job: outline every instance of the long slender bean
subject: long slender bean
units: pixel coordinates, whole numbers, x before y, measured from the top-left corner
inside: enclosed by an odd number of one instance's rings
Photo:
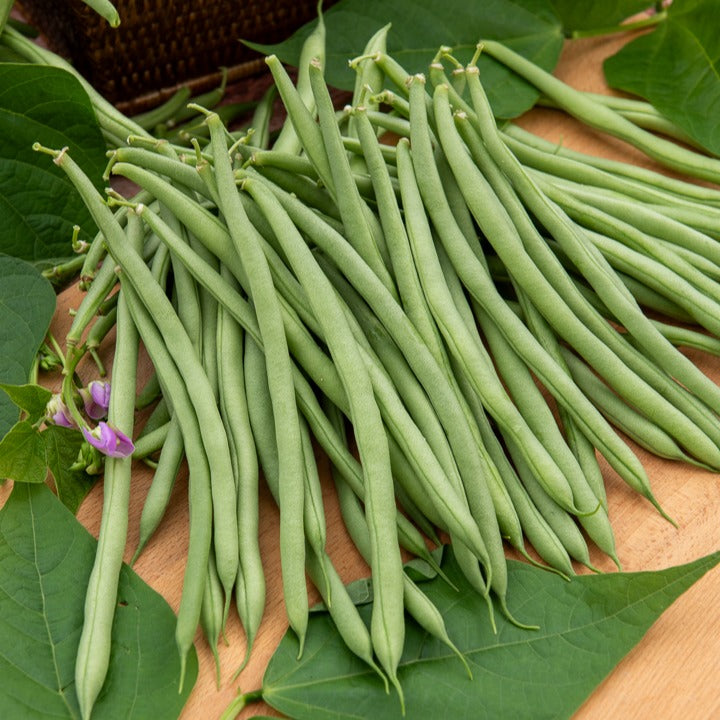
[[[553,272],[553,284],[549,282],[525,253],[518,231],[523,231],[523,239],[534,240],[536,231],[524,212],[520,214],[517,202],[507,188],[507,184],[489,163],[482,169],[493,181],[493,186],[486,185],[485,178],[455,139],[446,93],[440,85],[434,92],[439,105],[436,117],[446,153],[455,173],[483,186],[486,190],[483,207],[477,201],[477,194],[466,193],[466,200],[481,226],[506,264],[512,266],[514,276],[523,282],[534,302],[561,335],[576,347],[583,342],[586,354],[617,387],[622,386],[635,400],[645,402],[656,413],[670,413],[677,428],[684,425],[690,442],[701,444],[705,453],[711,455],[716,453],[714,446],[685,416],[648,386],[641,382],[634,372],[628,373],[628,360],[635,362],[631,367],[667,390],[673,387],[667,376],[658,374],[655,367],[640,359],[608,324],[594,315],[585,305],[574,301],[572,311],[562,298],[578,292],[564,272]],[[541,378],[546,387],[553,388],[553,382],[563,383],[564,391],[575,393],[575,401],[565,405],[601,451],[631,485],[651,499],[646,475],[637,459],[607,426],[597,411],[568,380],[567,374],[563,371],[554,377],[546,375]],[[502,203],[493,200],[495,192],[501,193]],[[683,409],[696,410],[688,399]],[[547,355],[535,345],[539,352],[537,357],[544,360]],[[674,384],[676,395],[682,397],[681,388]],[[538,239],[537,250],[548,249]],[[494,202],[492,215],[488,210],[488,201]],[[513,220],[508,216],[506,208],[514,210]],[[526,356],[526,360],[537,370],[531,356]],[[582,311],[582,321],[575,314],[575,310]],[[460,273],[464,269],[459,262],[456,267]],[[545,264],[545,273],[553,269]],[[555,396],[562,402],[561,392]],[[622,362],[616,353],[623,353]],[[680,403],[674,394],[673,403]],[[603,432],[602,440],[598,435],[599,430]],[[702,415],[695,410],[694,416]],[[557,294],[562,288],[563,296]]]
[[[85,200],[98,225],[104,230],[109,249],[144,304],[152,314],[174,359],[183,375],[188,392],[198,416],[201,437],[206,450],[217,500],[212,507],[218,521],[213,525],[217,536],[216,547],[219,574],[227,593],[232,587],[237,569],[237,531],[234,527],[236,522],[234,510],[221,502],[227,483],[232,483],[231,465],[227,440],[211,389],[190,341],[165,294],[151,277],[149,271],[138,255],[124,243],[124,235],[92,184],[65,151],[55,154],[55,162],[64,169]],[[219,554],[222,550],[225,559],[221,562]],[[184,434],[187,449],[187,438]]]
[[[476,391],[496,412],[500,402],[500,394],[488,401],[490,384],[495,381],[489,372],[481,369],[483,380],[476,374],[480,363],[485,364],[485,360],[470,360],[474,348],[480,348],[473,341],[466,325],[460,316],[443,276],[438,257],[430,252],[432,241],[410,158],[407,154],[405,143],[399,144],[398,165],[408,233],[423,287],[432,312],[448,344],[465,371],[472,365],[468,377]],[[500,535],[490,493],[484,480],[477,479],[470,485],[470,478],[465,478],[466,490],[473,501],[473,512],[482,531],[493,565],[494,588],[503,602],[505,593],[505,564],[500,541]],[[521,422],[512,422],[518,435],[524,435],[522,442],[529,443],[535,439],[534,434],[529,441],[530,433],[521,433],[517,429]],[[543,478],[556,471],[552,462],[543,466]],[[499,421],[509,427],[510,422],[502,410]],[[556,493],[561,485],[552,486]],[[536,462],[539,456],[535,455],[532,460]]]
[[[321,10],[319,10],[317,24],[312,33],[309,34],[303,45],[298,63],[297,93],[301,101],[307,109],[311,118],[315,111],[314,98],[310,87],[308,74],[310,62],[315,59],[323,63],[326,50],[325,42],[326,38],[324,21]],[[300,134],[293,121],[292,117],[288,115],[274,144],[273,149],[297,155],[301,152],[302,144]]]
[[[562,436],[551,411],[527,368],[504,338],[496,326],[484,319],[481,314],[480,322],[498,368],[513,398],[530,425],[544,444],[549,448],[553,448],[559,466],[569,475],[584,477],[582,468]],[[591,506],[595,503],[599,505],[594,513],[579,517],[580,522],[597,545],[618,564],[613,533],[605,510],[587,482],[580,482],[572,486],[578,501]]]
[[[317,558],[323,558],[326,554],[327,530],[320,479],[311,438],[307,423],[301,415],[300,421],[303,456],[305,463],[305,532],[307,544]],[[322,579],[324,584],[323,597],[329,605],[332,601],[332,595],[329,578],[325,575]],[[325,562],[319,569],[322,575],[325,570]]]
[[[402,619],[401,562],[397,540],[390,460],[380,412],[375,400],[370,377],[356,359],[357,347],[332,287],[292,222],[271,192],[261,184],[248,180],[242,185],[256,200],[272,225],[300,281],[308,293],[308,298],[325,332],[325,338],[342,380],[349,404],[359,452],[364,471],[366,492],[365,497],[372,550],[371,566],[376,589],[376,598],[371,626],[373,645],[383,668],[402,696],[397,680],[396,669],[401,655],[404,637]]]
[[[573,376],[586,393],[617,427],[643,447],[658,456],[683,461],[692,464],[699,464],[684,452],[673,439],[653,422],[637,412],[619,398],[576,356],[567,349],[563,349],[563,354]]]
[[[569,445],[576,456],[589,485],[604,508],[608,509],[604,479],[598,462],[593,444],[583,432],[570,412],[562,405],[558,405],[558,412],[561,424],[564,429]],[[522,290],[516,286],[516,291],[519,301],[519,310],[528,327],[543,347],[549,353],[562,369],[569,373],[568,369],[561,352],[559,343],[551,328]]]
[[[684,148],[677,144],[654,135],[639,128],[611,109],[595,101],[569,86],[510,49],[495,41],[488,40],[481,43],[482,50],[520,75],[568,112],[590,126],[601,130],[630,143],[666,166],[691,176],[715,182],[720,178],[720,161]]]
[[[700,207],[712,209],[714,215],[717,209],[695,198],[686,198],[679,192],[636,180],[611,171],[612,165],[603,165],[601,159],[597,165],[590,162],[592,158],[560,148],[515,126],[511,125],[502,129],[503,138],[513,152],[524,165],[551,174],[557,178],[563,178],[589,186],[617,192],[619,196],[662,205],[671,205],[676,208],[696,209]],[[670,182],[680,182],[669,178],[665,179]],[[618,165],[618,169],[626,166]],[[628,165],[628,169],[635,167]]]
[[[386,244],[382,230],[375,216],[361,197],[353,177],[347,156],[344,149],[340,132],[336,122],[331,99],[319,64],[311,62],[309,73],[311,86],[316,102],[321,133],[332,177],[332,190],[343,220],[346,235],[348,240],[377,275],[392,294],[396,295],[395,285],[387,269],[389,262]]]
[[[634,456],[603,421],[599,414],[568,378],[547,355],[497,293],[482,264],[468,246],[467,239],[458,228],[444,195],[439,189],[440,183],[425,132],[415,134],[413,140],[413,158],[418,182],[425,204],[447,252],[464,283],[477,300],[504,330],[507,338],[553,393],[593,435],[611,462],[639,489],[647,488],[647,480],[642,467]],[[410,85],[411,98],[415,93],[414,112],[424,112],[426,103],[421,86]],[[486,233],[503,234],[502,225],[491,228],[485,227]],[[463,177],[472,177],[471,165],[463,171]],[[438,123],[447,117],[442,113],[435,113]],[[468,199],[471,209],[473,200]],[[469,192],[469,186],[462,191]],[[443,135],[447,126],[443,125]]]
[[[681,225],[661,216],[659,222],[642,223],[642,218],[653,219],[651,213],[643,213],[642,208],[634,208],[630,211],[628,204],[618,207],[619,211],[627,210],[632,213],[633,220],[632,224],[606,212],[610,207],[609,203],[598,202],[595,208],[586,204],[589,199],[583,192],[572,197],[562,189],[540,180],[541,186],[550,198],[554,200],[574,219],[581,223],[584,227],[612,238],[664,265],[686,281],[702,291],[703,295],[716,302],[720,301],[720,284],[685,260],[671,246],[658,242],[658,237],[648,234],[644,231],[656,231],[660,238],[667,237],[680,244],[682,240],[680,231],[675,227]],[[709,238],[698,233],[688,234],[703,239],[716,247],[716,243]],[[683,294],[690,291],[684,288],[678,294]]]
[[[403,593],[406,610],[426,631],[443,642],[459,656],[469,674],[471,674],[465,659],[452,642],[449,637],[442,617],[435,607],[405,573],[403,573]],[[331,469],[337,492],[342,517],[349,534],[360,553],[367,561],[370,556],[370,538],[366,520],[357,497],[346,483],[333,465]],[[343,432],[341,416],[334,410],[331,414],[331,420],[339,433]]]
[[[652,191],[660,190],[667,193],[671,197],[697,200],[714,207],[720,206],[720,193],[716,188],[703,186],[684,180],[680,180],[628,163],[597,157],[554,144],[531,133],[514,124],[510,124],[502,130],[504,134],[524,144],[561,157],[576,160],[585,165],[596,168],[638,184],[638,187],[646,186]]]
[[[127,534],[131,468],[131,457],[107,457],[105,463],[103,508],[96,555],[86,591],[83,626],[75,661],[75,681],[82,717],[89,718],[96,699],[104,683],[110,659],[112,626],[117,600],[118,583]],[[133,431],[139,338],[137,330],[130,315],[124,295],[121,290],[119,305],[119,323],[114,362],[113,380],[108,413],[108,422],[128,437],[132,437]],[[134,217],[128,224],[128,243],[138,249],[143,236],[141,223]]]
[[[248,414],[246,388],[242,361],[245,350],[244,334],[239,324],[220,304],[217,334],[217,343],[220,401],[221,412],[230,441],[236,486],[239,541],[239,566],[235,589],[236,606],[246,634],[246,653],[241,668],[247,663],[265,608],[266,583],[259,549],[258,463],[253,434]],[[220,270],[226,280],[230,281],[230,274],[226,267]]]
[[[165,397],[172,398],[172,409],[178,419],[182,432],[189,469],[189,543],[175,636],[181,661],[180,689],[183,685],[188,653],[192,646],[199,622],[212,537],[212,499],[208,458],[202,442],[198,417],[190,399],[188,389],[167,348],[163,338],[131,283],[126,283],[126,290],[130,310],[144,344],[155,366],[161,374]]]
[[[351,106],[356,107],[362,104],[371,110],[379,110],[379,103],[373,96],[381,90],[384,80],[383,74],[376,64],[367,60],[357,64],[354,68],[356,75]],[[379,29],[367,42],[362,55],[368,56],[375,52],[386,52],[387,35],[390,28],[389,24]],[[364,156],[355,154],[350,156],[350,164],[353,169],[362,172],[367,172]],[[349,137],[358,138],[358,133],[356,126],[356,118],[351,114],[348,121],[347,133]]]
[[[249,223],[236,189],[225,137],[225,130],[216,115],[210,114],[207,121],[210,127],[218,198],[236,250],[247,271],[251,296],[254,304],[267,361],[268,380],[276,424],[275,432],[279,453],[282,570],[286,612],[291,626],[298,636],[301,654],[307,628],[308,604],[304,573],[303,501],[304,493],[303,479],[304,471],[300,429],[289,354],[279,306],[265,257],[253,234],[244,232]]]
[[[655,329],[617,278],[608,267],[599,252],[590,245],[561,211],[541,193],[503,143],[500,138],[478,75],[477,67],[468,69],[468,83],[485,143],[498,165],[509,177],[528,207],[554,236],[605,302],[612,310],[625,327],[652,356],[657,365],[663,368],[673,377],[701,397],[720,398],[720,389],[687,358],[678,352]],[[702,460],[707,461],[716,453],[712,452]]]
[[[385,235],[394,277],[403,308],[427,344],[431,347],[440,343],[437,327],[433,322],[426,305],[419,279],[415,269],[405,227],[396,196],[391,186],[390,179],[376,136],[367,117],[367,111],[363,108],[356,108],[353,115],[364,156],[375,190],[380,218]]]
[[[221,677],[221,669],[218,648],[218,641],[224,626],[224,611],[225,601],[222,587],[215,566],[214,554],[212,548],[208,560],[208,571],[205,577],[205,583],[201,608],[200,624],[215,661],[216,675],[216,687],[220,689]]]
[[[312,213],[308,214],[302,206],[283,193],[276,193],[279,199],[301,229],[310,234],[314,241],[332,256],[335,264],[342,268],[352,283],[365,298],[389,329],[428,394],[452,442],[458,431],[467,428],[467,420],[459,404],[457,396],[427,347],[419,338],[416,331],[405,315],[378,280],[346,243],[342,242],[339,236]],[[471,436],[461,442],[474,443]]]
[[[139,524],[139,540],[131,562],[133,565],[158,527],[165,513],[185,453],[185,449],[180,421],[174,416],[168,423],[167,434],[157,464],[150,487],[144,501]]]

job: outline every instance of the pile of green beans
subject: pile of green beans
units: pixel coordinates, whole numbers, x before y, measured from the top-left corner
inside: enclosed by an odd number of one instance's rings
[[[716,246],[720,192],[560,150],[512,126],[497,128],[474,60],[463,68],[443,48],[425,75],[410,75],[385,52],[385,27],[352,64],[359,73],[352,105],[337,113],[323,78],[323,24],[307,39],[297,85],[274,56],[266,59],[288,117],[273,146],[268,131],[270,99],[256,115],[256,131],[237,139],[214,111],[204,110],[208,141],[189,154],[169,141],[134,132],[110,154],[108,174],[129,179],[142,189],[134,199],[102,198],[65,151],[49,151],[81,193],[100,230],[82,268],[86,293],[67,342],[89,352],[79,338],[90,325],[94,349],[114,321],[126,344],[113,369],[113,385],[134,394],[134,350],[141,338],[153,362],[154,374],[138,392],[138,406],[156,405],[136,440],[136,458],[154,458],[155,474],[142,514],[138,555],[160,523],[182,458],[189,464],[190,541],[176,640],[183,663],[200,623],[215,650],[234,597],[250,652],[265,606],[265,583],[258,543],[260,471],[279,507],[282,584],[287,618],[302,651],[308,620],[307,578],[316,586],[348,647],[403,697],[397,671],[404,644],[404,612],[457,654],[438,611],[403,569],[401,550],[421,558],[441,574],[428,542],[449,539],[466,580],[487,600],[490,623],[497,609],[518,625],[531,624],[533,617],[514,618],[508,610],[505,544],[542,566],[569,577],[578,563],[593,569],[586,537],[619,565],[598,455],[663,515],[644,468],[617,430],[657,455],[720,470],[720,390],[677,349],[679,345],[720,353],[720,255]],[[107,663],[92,652],[106,626],[125,527],[112,527],[109,512],[127,514],[127,463],[107,461],[106,482],[112,483],[87,609],[76,679],[84,718],[101,689]],[[652,137],[611,105],[568,89],[493,42],[485,49],[541,88],[551,102],[632,142],[676,168],[694,167],[713,179],[716,162]],[[328,555],[325,516],[313,442],[330,458],[342,516],[373,577],[374,605],[369,629],[358,615]],[[110,401],[117,422],[131,428],[132,413],[117,391]],[[110,316],[106,304],[119,282],[121,299]],[[392,147],[379,141],[388,128],[401,137]]]

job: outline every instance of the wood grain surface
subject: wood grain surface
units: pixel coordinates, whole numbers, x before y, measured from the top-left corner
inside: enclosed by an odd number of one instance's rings
[[[720,717],[720,567],[704,577],[663,614],[640,642],[576,712],[575,720],[602,720],[606,718],[703,720]],[[657,499],[678,524],[677,530],[659,516],[647,502],[626,488],[607,466],[603,466],[607,483],[610,517],[615,529],[619,559],[626,571],[654,570],[683,563],[720,549],[720,480],[715,474],[652,457],[637,449],[650,477]],[[246,650],[243,633],[232,612],[227,631],[229,644],[220,648],[222,677],[220,689],[216,687],[213,659],[203,638],[197,634],[200,674],[181,720],[216,719],[239,690],[248,691],[260,688],[264,668],[286,628],[280,589],[277,512],[266,490],[261,495],[261,547],[267,582],[267,609],[250,661],[235,683],[232,678]],[[186,474],[179,476],[166,519],[135,566],[136,571],[177,610],[183,576],[187,536]],[[534,109],[519,121],[525,128],[570,147],[653,167],[643,156],[619,142],[604,138],[553,110]],[[615,52],[626,38],[576,40],[566,45],[556,74],[577,88],[608,93],[601,74],[602,59]],[[327,508],[329,552],[345,582],[367,575],[369,571],[352,547],[341,522],[334,499],[326,459],[319,457]],[[152,474],[139,463],[133,481],[126,560],[131,557],[138,535],[139,516]],[[97,485],[80,509],[79,519],[94,535],[98,535],[102,498],[102,484]],[[52,330],[60,338],[69,325],[68,309],[79,303],[79,293],[72,288],[62,294]],[[693,352],[692,359],[710,376],[720,383],[720,359]],[[598,551],[592,551],[592,561],[603,570],[613,571],[613,564]],[[256,714],[276,714],[264,705],[252,705],[238,717],[248,718]],[[111,364],[112,340],[102,348],[102,356]],[[8,487],[0,490],[0,503],[7,497]],[[92,377],[92,369],[87,366],[79,371]],[[149,365],[145,358],[142,369],[147,376]]]

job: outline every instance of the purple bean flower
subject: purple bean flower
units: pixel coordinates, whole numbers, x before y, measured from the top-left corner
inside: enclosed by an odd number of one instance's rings
[[[67,406],[62,399],[61,394],[54,394],[51,399],[47,404],[46,409],[46,418],[54,424],[64,427],[71,428],[77,427],[73,420]]]
[[[101,421],[95,429],[91,430],[87,428],[82,428],[83,435],[90,444],[104,454],[111,457],[121,458],[130,456],[134,450],[134,446],[130,438],[117,429],[112,427],[105,422]]]
[[[96,420],[106,417],[109,405],[110,397],[110,383],[103,381],[91,381],[87,388],[83,388],[79,391],[84,403],[86,413],[91,419]]]

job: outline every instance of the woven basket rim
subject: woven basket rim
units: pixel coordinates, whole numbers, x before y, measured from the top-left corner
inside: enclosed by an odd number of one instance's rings
[[[131,115],[146,111],[163,103],[183,87],[189,87],[192,96],[219,86],[222,79],[222,72],[219,68],[216,72],[211,73],[143,94],[128,100],[123,100],[113,104],[121,112]],[[262,71],[265,66],[264,58],[257,58],[227,68],[227,81],[228,85],[258,74]]]

